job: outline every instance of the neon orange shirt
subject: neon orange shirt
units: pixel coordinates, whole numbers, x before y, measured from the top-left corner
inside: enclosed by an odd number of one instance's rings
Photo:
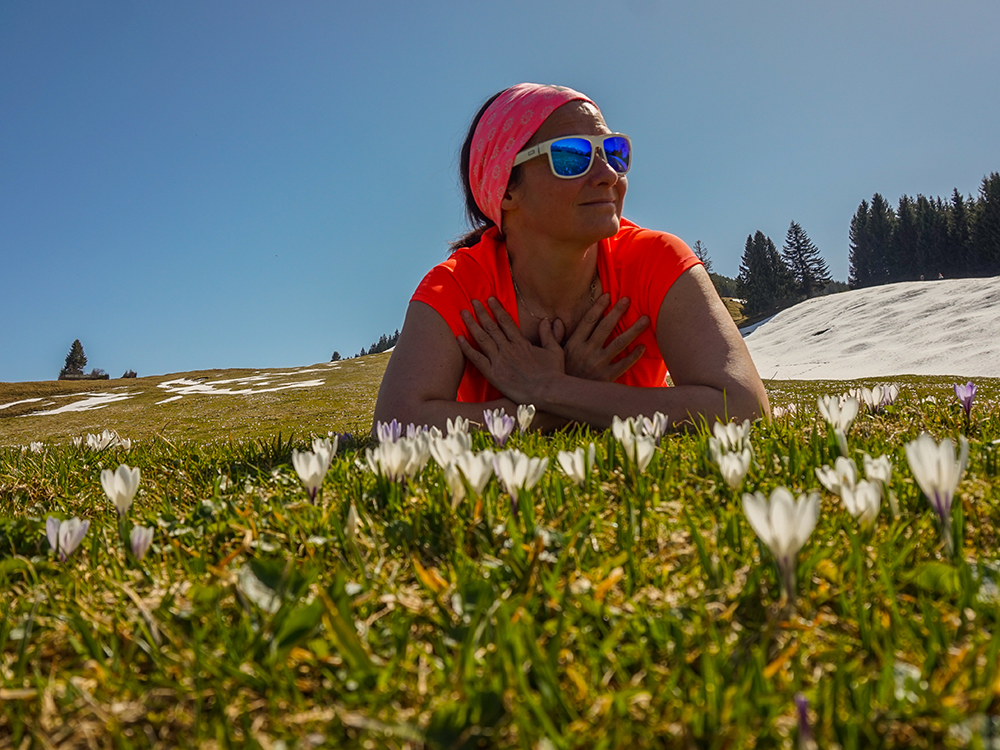
[[[618,234],[599,243],[598,272],[603,291],[612,295],[609,309],[623,296],[629,296],[631,304],[611,335],[617,336],[646,314],[653,323],[635,339],[622,356],[641,344],[646,347],[644,355],[616,381],[626,385],[646,387],[661,387],[666,385],[667,368],[656,342],[656,324],[661,303],[674,282],[685,271],[701,263],[684,242],[672,234],[644,229],[623,218]],[[440,314],[455,335],[474,341],[460,315],[462,309],[472,311],[471,301],[478,298],[485,306],[487,298],[494,295],[518,324],[517,304],[504,242],[497,240],[498,230],[492,226],[473,247],[456,250],[447,260],[431,269],[419,285],[411,299],[428,304]],[[477,403],[503,397],[468,360],[456,395],[458,401]]]

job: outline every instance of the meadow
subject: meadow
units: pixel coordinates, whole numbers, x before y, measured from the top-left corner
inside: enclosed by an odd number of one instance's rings
[[[1000,501],[1000,381],[981,379],[968,417],[953,392],[958,378],[898,377],[899,397],[873,414],[862,409],[845,433],[847,454],[862,471],[864,455],[887,456],[892,466],[873,525],[865,529],[818,479],[815,469],[833,465],[844,449],[817,409],[817,396],[838,394],[870,382],[768,382],[772,406],[797,405],[796,413],[749,425],[749,471],[735,489],[725,482],[712,452],[712,425],[664,435],[641,468],[613,433],[576,429],[550,436],[515,431],[504,447],[549,460],[537,484],[516,494],[494,476],[479,494],[468,480],[458,490],[435,457],[398,479],[371,460],[370,415],[386,354],[324,374],[322,386],[231,395],[192,393],[167,404],[159,384],[179,376],[102,384],[0,384],[0,404],[125,388],[136,395],[91,411],[30,417],[42,399],[0,412],[0,748],[95,747],[427,748],[804,747],[994,747],[1000,730],[1000,555],[996,554]],[[794,589],[784,597],[775,558],[747,521],[742,494],[778,489],[819,494],[819,519],[798,554]],[[914,478],[904,447],[923,433],[969,443],[968,461],[947,522],[955,548],[945,546],[942,526]],[[292,456],[336,435],[339,444],[314,500],[293,467]],[[121,516],[102,486],[101,472],[123,465],[140,469],[138,493]],[[47,541],[48,518],[90,521],[80,545],[62,561]],[[579,485],[560,466],[558,454],[594,444],[595,465]],[[95,450],[70,439],[112,428],[132,443]],[[140,526],[153,531],[148,552],[131,552],[130,530]],[[184,377],[214,383],[261,374],[214,371]],[[471,450],[501,450],[488,432],[471,433]]]

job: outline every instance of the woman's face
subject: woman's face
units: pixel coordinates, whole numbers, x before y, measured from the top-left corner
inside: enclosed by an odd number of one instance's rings
[[[535,158],[521,165],[521,180],[509,189],[502,203],[504,232],[509,237],[521,234],[541,234],[554,240],[579,242],[588,246],[618,232],[627,182],[626,178],[613,170],[603,158],[595,154],[589,171],[581,177],[570,179],[557,178],[552,172],[547,155]],[[599,111],[588,102],[573,101],[556,108],[524,147],[566,135],[597,135],[611,133]]]

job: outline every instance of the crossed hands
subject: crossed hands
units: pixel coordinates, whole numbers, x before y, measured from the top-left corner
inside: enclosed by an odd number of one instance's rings
[[[540,346],[534,345],[523,336],[511,317],[494,296],[488,299],[489,310],[477,299],[472,304],[475,314],[467,310],[462,310],[462,317],[478,349],[462,336],[457,339],[462,352],[497,390],[516,403],[525,404],[540,403],[546,387],[560,376],[565,375],[588,380],[611,382],[618,378],[640,359],[645,350],[644,346],[637,347],[625,357],[615,360],[651,322],[645,315],[609,343],[608,339],[631,302],[625,296],[615,304],[607,315],[603,315],[610,302],[610,295],[605,293],[598,298],[566,341],[561,343],[566,334],[565,324],[558,318],[554,323],[544,318],[539,325]]]

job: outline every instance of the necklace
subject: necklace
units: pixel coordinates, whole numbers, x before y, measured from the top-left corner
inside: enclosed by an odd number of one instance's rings
[[[523,295],[520,291],[513,274],[513,271],[508,251],[507,255],[511,278],[516,297],[520,302],[529,315],[537,320],[549,320],[549,318],[536,315],[527,304]],[[591,306],[595,302],[597,287],[599,278],[596,266],[595,271],[589,290],[589,302]]]

